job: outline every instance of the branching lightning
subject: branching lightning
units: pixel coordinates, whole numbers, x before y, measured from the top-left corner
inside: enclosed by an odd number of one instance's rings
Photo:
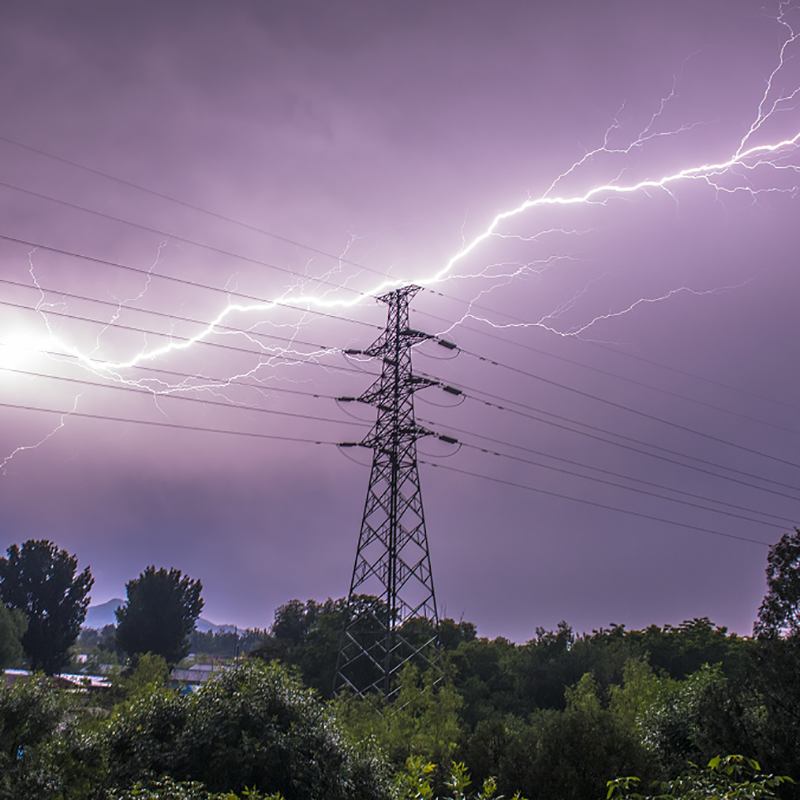
[[[71,411],[61,414],[59,424],[39,441],[32,445],[23,445],[16,448],[0,462],[0,471],[3,475],[7,474],[8,464],[13,460],[15,456],[24,451],[34,450],[43,445],[65,426],[67,417],[72,413],[76,412],[80,395],[74,399],[73,407]]]
[[[787,16],[791,5],[782,1],[776,20],[785,36],[757,107],[753,120],[731,154],[640,180],[627,180],[625,169],[618,170],[611,181],[561,193],[562,186],[575,183],[589,164],[608,157],[623,158],[648,146],[652,141],[681,136],[703,122],[692,122],[662,132],[657,127],[676,94],[677,78],[645,126],[633,139],[623,146],[613,144],[621,129],[618,113],[604,133],[602,143],[563,170],[542,193],[498,213],[480,233],[464,241],[460,249],[442,266],[429,274],[384,278],[362,293],[349,288],[358,275],[344,273],[343,264],[355,237],[351,237],[335,266],[322,276],[298,275],[295,282],[270,299],[240,303],[229,296],[223,308],[191,336],[181,338],[161,333],[159,343],[149,343],[147,335],[143,346],[122,360],[101,359],[103,337],[113,329],[124,310],[143,298],[151,288],[166,242],[162,242],[139,293],[127,300],[117,299],[117,308],[96,336],[95,346],[87,352],[57,333],[48,316],[60,305],[47,300],[46,292],[34,272],[34,252],[29,257],[31,282],[41,295],[36,306],[49,336],[40,346],[41,352],[61,353],[100,378],[151,390],[154,396],[202,390],[219,396],[225,384],[201,379],[171,383],[163,379],[132,378],[128,374],[133,368],[193,349],[217,336],[242,336],[258,357],[254,365],[231,376],[230,382],[253,377],[280,357],[282,364],[320,362],[332,349],[303,350],[290,344],[266,345],[257,334],[261,326],[279,324],[270,322],[270,313],[288,304],[299,309],[344,312],[370,299],[411,282],[428,288],[454,280],[489,280],[489,285],[478,290],[473,301],[526,275],[540,274],[570,257],[548,254],[520,263],[491,263],[482,267],[469,266],[468,258],[478,256],[481,248],[501,239],[514,239],[526,244],[543,246],[548,237],[575,236],[588,232],[566,225],[527,234],[510,232],[507,227],[514,219],[529,219],[538,209],[604,205],[616,198],[662,192],[677,202],[675,191],[680,184],[699,183],[712,190],[715,198],[744,193],[756,200],[761,193],[782,192],[797,194],[800,167],[790,160],[800,141],[800,131],[773,141],[763,141],[768,123],[779,114],[790,111],[800,95],[800,85],[787,92],[778,86],[798,38]],[[644,297],[561,332],[551,322],[573,306],[577,295],[537,320],[501,324],[468,310],[452,327],[470,319],[495,327],[539,327],[562,336],[581,336],[598,322],[625,315],[642,306],[665,301],[683,292],[702,296],[739,287],[720,287],[702,292],[680,285],[656,297]],[[747,179],[757,171],[791,176],[791,185],[779,185],[777,181],[758,189]],[[18,448],[0,464],[1,470],[16,453],[40,446],[65,425],[65,413],[57,428],[36,445]],[[232,329],[226,324],[234,317],[255,318],[253,324]],[[293,339],[304,324],[303,315],[291,325]],[[338,279],[336,287],[321,288],[333,278]]]

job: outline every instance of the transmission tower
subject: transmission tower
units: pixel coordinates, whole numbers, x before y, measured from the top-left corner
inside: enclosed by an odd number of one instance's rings
[[[349,350],[348,354],[362,354],[383,360],[381,375],[359,398],[340,398],[367,403],[377,408],[377,422],[359,445],[373,449],[372,467],[348,598],[348,614],[337,661],[335,690],[348,689],[362,695],[375,690],[391,697],[398,688],[396,677],[409,660],[424,666],[437,664],[439,624],[427,538],[417,461],[416,440],[431,433],[415,422],[413,392],[434,384],[432,380],[412,375],[411,346],[433,337],[409,328],[409,302],[421,287],[408,285],[377,298],[388,305],[387,328],[366,351]]]

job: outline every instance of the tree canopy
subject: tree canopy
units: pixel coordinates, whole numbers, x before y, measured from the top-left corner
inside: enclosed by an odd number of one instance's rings
[[[768,590],[759,609],[758,618],[754,626],[756,635],[797,635],[800,631],[800,529],[796,529],[792,532],[784,534],[778,542],[770,548],[766,573],[767,577]]]
[[[24,543],[21,549],[15,544],[8,548],[6,557],[0,559],[0,600],[11,609],[18,609],[27,616],[28,625],[21,641],[32,670],[42,670],[50,674],[56,673],[65,667],[69,660],[68,649],[76,639],[85,618],[90,598],[89,593],[94,580],[88,567],[76,575],[78,561],[76,557],[47,540],[29,540]]]
[[[21,639],[27,629],[27,620],[23,612],[18,609],[10,609],[0,602],[0,670],[15,665],[23,656],[23,651]]]
[[[117,625],[116,636],[117,646],[130,656],[149,652],[161,656],[171,665],[178,663],[189,651],[189,637],[203,608],[202,583],[182,574],[180,570],[173,568],[168,571],[164,568],[156,570],[155,566],[149,566],[136,578],[126,584],[127,602],[116,610]]]

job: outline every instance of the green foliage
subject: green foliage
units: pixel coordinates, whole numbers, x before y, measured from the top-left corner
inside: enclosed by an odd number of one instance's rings
[[[439,798],[431,784],[432,777],[437,770],[436,766],[420,757],[410,757],[407,762],[404,769],[396,778],[394,784],[394,800],[434,800],[434,795]],[[472,782],[468,771],[463,763],[452,762],[444,782],[448,795],[448,800],[491,800],[496,796],[497,786],[494,778],[489,778],[484,781],[481,790],[470,797],[467,792]],[[512,800],[525,800],[517,792]],[[496,800],[503,800],[500,795]]]
[[[391,702],[379,697],[340,696],[333,703],[334,714],[339,719],[351,741],[358,742],[373,740],[394,766],[400,766],[413,757],[423,757],[439,763],[448,763],[456,749],[459,736],[458,711],[461,705],[461,697],[448,685],[435,685],[435,675],[433,671],[422,673],[412,664],[403,669],[399,690]]]
[[[205,632],[194,630],[189,637],[190,653],[201,655],[213,655],[231,659],[237,656],[247,655],[261,644],[267,636],[266,632],[256,629],[248,629],[237,632],[217,632],[209,631]]]
[[[147,783],[165,775],[184,781],[199,781],[212,792],[243,791],[247,786],[268,793],[280,792],[290,800],[304,800],[312,798],[370,800],[385,797],[386,787],[380,761],[373,752],[349,746],[315,695],[277,663],[267,665],[256,661],[224,672],[187,698],[169,690],[153,690],[116,714],[105,732],[110,768],[109,785],[125,787],[140,781]]]
[[[6,557],[0,559],[0,601],[10,608],[22,611],[28,620],[28,626],[21,641],[32,670],[42,670],[49,674],[57,673],[69,663],[68,650],[76,639],[86,615],[93,579],[88,567],[76,576],[77,559],[48,540],[29,540],[24,543],[21,549],[15,544],[8,548]]]
[[[170,669],[163,657],[147,653],[135,658],[135,666],[125,671],[112,672],[110,676],[113,698],[117,702],[131,702],[141,697],[150,695],[160,689],[165,689],[168,685],[170,678]]]
[[[468,738],[462,751],[466,762],[477,779],[483,780],[495,774],[499,791],[507,796],[518,790],[541,800],[582,800],[587,797],[597,797],[606,781],[621,772],[653,772],[647,752],[641,743],[635,713],[630,713],[643,686],[656,679],[641,665],[628,671],[627,683],[613,693],[605,692],[590,672],[566,692],[565,710],[540,709],[523,719],[511,714],[482,721]]]
[[[40,675],[16,682],[13,686],[0,688],[0,800],[60,800],[66,796],[77,800],[90,797],[103,770],[102,756],[87,725],[81,725],[71,708],[71,698],[64,692],[57,689],[49,678]]]
[[[219,678],[204,685],[189,701],[189,715],[178,745],[181,759],[180,775],[202,781],[212,789],[240,789],[250,785],[267,792],[279,791],[289,797],[345,797],[354,789],[347,751],[336,728],[311,692],[301,686],[298,680],[277,665],[253,664],[223,673]]]
[[[182,575],[181,571],[173,568],[168,571],[163,568],[156,570],[154,566],[150,566],[137,578],[126,583],[127,602],[115,611],[117,620],[116,639],[118,647],[130,656],[150,652],[163,657],[171,665],[177,664],[189,651],[189,635],[193,630],[204,603],[201,597],[202,583]]]
[[[641,716],[642,738],[668,773],[675,774],[691,762],[705,762],[721,751],[737,749],[755,753],[763,729],[762,710],[746,697],[735,691],[719,667],[706,666],[683,681],[666,683],[655,701],[646,708]]]
[[[15,666],[20,663],[24,652],[21,640],[27,629],[28,623],[24,612],[18,609],[10,609],[0,602],[0,670]]]
[[[212,793],[202,784],[198,782],[179,782],[167,777],[144,786],[140,782],[129,789],[113,791],[107,794],[104,800],[284,800],[280,794],[264,795],[256,791],[244,790],[240,796],[232,792]]]
[[[753,631],[760,637],[787,635],[800,635],[800,528],[791,533],[785,533],[777,543],[771,547],[768,555],[767,578],[768,590],[760,607]]]
[[[292,600],[276,609],[273,624],[268,635],[264,636],[261,643],[251,651],[251,656],[268,662],[277,659],[284,663],[298,668],[306,684],[319,692],[322,697],[330,698],[333,688],[336,659],[345,622],[347,605],[345,600],[329,600],[324,602]]]
[[[474,641],[477,637],[477,630],[474,624],[463,620],[458,622],[448,618],[440,620],[439,631],[439,641],[443,650],[447,651],[456,649],[461,642],[467,642]]]
[[[791,777],[763,774],[758,761],[738,755],[731,755],[724,757],[713,757],[704,769],[698,769],[693,763],[690,769],[672,780],[653,784],[654,793],[645,795],[633,791],[641,781],[637,778],[617,778],[608,782],[607,799],[618,798],[628,800],[765,800],[778,797],[774,790],[783,785],[793,783]]]
[[[766,637],[755,641],[750,666],[741,694],[749,701],[751,725],[748,743],[740,749],[754,755],[771,770],[800,777],[800,679],[800,636],[795,635],[788,638]]]
[[[101,734],[103,747],[108,759],[107,785],[127,788],[138,781],[149,783],[165,775],[174,775],[179,765],[177,746],[180,736],[186,725],[188,711],[186,699],[173,690],[158,689],[141,695],[132,702],[121,706],[103,728]]]
[[[515,712],[519,697],[517,677],[518,651],[514,644],[500,637],[490,642],[487,638],[479,638],[473,641],[463,642],[452,652],[447,654],[447,663],[455,676],[455,686],[464,699],[462,720],[470,730],[482,720],[498,714],[502,715]]]

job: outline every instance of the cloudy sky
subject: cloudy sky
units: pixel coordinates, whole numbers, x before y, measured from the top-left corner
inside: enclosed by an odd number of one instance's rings
[[[424,287],[412,302],[411,325],[458,344],[456,351],[429,342],[414,348],[414,370],[463,391],[459,397],[433,386],[415,395],[419,423],[460,441],[459,447],[430,437],[419,441],[420,471],[440,614],[475,621],[481,634],[523,641],[564,619],[581,632],[618,622],[632,628],[702,616],[748,634],[761,599],[768,546],[800,520],[797,172],[800,123],[799,8],[749,1],[556,3],[475,0],[156,2],[35,3],[7,0],[0,11],[0,547],[43,536],[76,554],[95,576],[93,603],[124,596],[124,583],[150,564],[178,568],[203,582],[208,620],[265,628],[286,600],[346,596],[369,476],[370,450],[336,447],[367,435],[375,409],[335,399],[361,394],[374,379],[379,365],[341,351],[368,347],[386,324],[386,308],[375,296],[410,282]]]

